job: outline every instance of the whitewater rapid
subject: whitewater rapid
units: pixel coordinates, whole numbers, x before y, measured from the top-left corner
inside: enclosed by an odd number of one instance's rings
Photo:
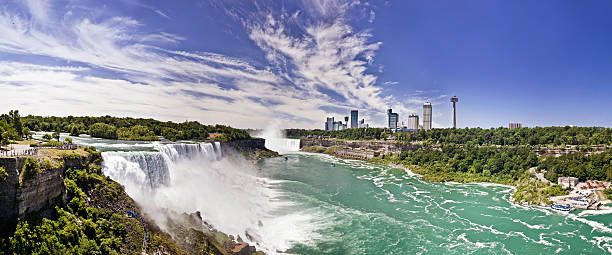
[[[306,223],[313,216],[292,210],[292,203],[283,199],[283,192],[278,189],[279,182],[257,176],[257,169],[239,155],[230,155],[226,156],[222,154],[220,144],[216,143],[186,143],[155,145],[155,151],[108,152],[103,152],[103,173],[126,187],[126,192],[150,215],[160,224],[164,224],[166,208],[182,213],[200,212],[204,220],[215,228],[234,237],[238,236],[268,253],[287,250],[296,242],[306,242],[310,237],[311,231]]]

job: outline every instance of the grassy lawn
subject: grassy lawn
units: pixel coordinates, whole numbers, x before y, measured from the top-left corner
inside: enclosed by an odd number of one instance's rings
[[[86,156],[90,154],[81,147],[76,148],[78,149],[73,150],[69,150],[49,149],[40,149],[39,152],[39,156],[42,157],[53,159],[59,159],[66,155],[75,154],[76,154],[80,156]]]
[[[25,145],[38,144],[41,142],[37,140],[23,140],[21,141],[15,141],[14,144]]]

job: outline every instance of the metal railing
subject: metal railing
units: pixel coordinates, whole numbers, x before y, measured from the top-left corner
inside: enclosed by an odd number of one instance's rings
[[[73,144],[62,144],[64,145],[50,146],[43,146],[37,147],[35,148],[44,149],[51,149],[68,150],[73,150],[77,148],[77,145]]]
[[[33,149],[19,150],[1,151],[0,153],[0,157],[6,157],[25,156],[34,156],[38,154],[38,152],[39,148],[31,148]]]
[[[37,147],[33,147],[29,149],[18,150],[0,151],[0,157],[7,157],[26,156],[34,156],[38,155],[39,148],[40,149],[50,149],[69,150],[73,150],[77,148],[77,145],[73,144],[62,144],[64,145],[51,146]]]

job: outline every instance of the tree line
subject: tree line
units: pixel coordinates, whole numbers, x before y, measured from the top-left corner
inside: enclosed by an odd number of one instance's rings
[[[180,123],[168,121],[164,122],[152,119],[126,117],[122,118],[109,116],[93,117],[88,116],[78,117],[70,116],[66,117],[44,116],[37,116],[29,115],[22,118],[16,109],[6,114],[0,115],[0,140],[6,144],[11,140],[17,140],[31,136],[31,131],[63,132],[70,133],[73,137],[82,134],[88,134],[93,137],[128,140],[158,140],[159,135],[171,141],[182,140],[200,140],[207,139],[213,133],[217,134],[216,139],[227,141],[251,138],[248,132],[223,125],[205,125],[195,121],[187,121]]]
[[[410,142],[423,141],[432,144],[454,143],[459,144],[492,145],[509,145],[513,146],[524,145],[589,145],[612,144],[612,128],[594,127],[574,127],[567,126],[563,127],[543,127],[507,129],[502,127],[486,129],[480,128],[472,128],[456,129],[448,128],[444,129],[420,130],[416,132],[397,132],[393,133],[387,128],[369,128],[349,129],[334,131],[295,129],[287,129],[286,132],[287,137],[294,138],[303,138],[310,135],[315,136],[327,136],[332,138],[358,140],[379,139],[383,139],[393,137],[397,140],[403,142]]]
[[[552,182],[556,183],[559,176],[560,177],[569,176],[578,178],[582,181],[589,180],[608,180],[612,181],[612,150],[607,150],[603,152],[595,154],[587,155],[582,152],[578,152],[560,156],[558,157],[546,157],[538,164],[538,168],[546,170],[545,178]]]
[[[422,166],[434,172],[451,173],[459,173],[474,174],[488,176],[497,176],[513,180],[517,180],[525,171],[531,167],[537,166],[538,162],[538,156],[526,146],[507,147],[489,146],[462,146],[454,144],[446,144],[440,149],[429,148],[411,151],[404,151],[391,157],[391,160],[398,164]]]

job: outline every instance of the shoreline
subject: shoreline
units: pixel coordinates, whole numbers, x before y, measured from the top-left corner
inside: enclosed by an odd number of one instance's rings
[[[473,184],[485,186],[498,186],[512,189],[512,193],[510,195],[507,200],[513,205],[535,207],[542,209],[549,209],[549,206],[543,206],[542,204],[528,203],[530,202],[523,203],[515,202],[514,195],[517,191],[518,186],[492,182],[467,182],[445,181],[435,181],[424,179],[422,174],[417,174],[407,167],[403,165],[389,162],[385,163],[378,162],[365,159],[355,158],[343,157],[336,155],[332,155],[327,153],[304,151],[300,150],[300,152],[305,152],[309,153],[325,155],[330,156],[341,159],[362,161],[360,162],[374,163],[390,167],[404,170],[409,176],[416,177],[422,180],[433,183],[458,184]],[[602,210],[588,209],[581,209],[584,211],[590,211],[593,212],[600,211]]]

